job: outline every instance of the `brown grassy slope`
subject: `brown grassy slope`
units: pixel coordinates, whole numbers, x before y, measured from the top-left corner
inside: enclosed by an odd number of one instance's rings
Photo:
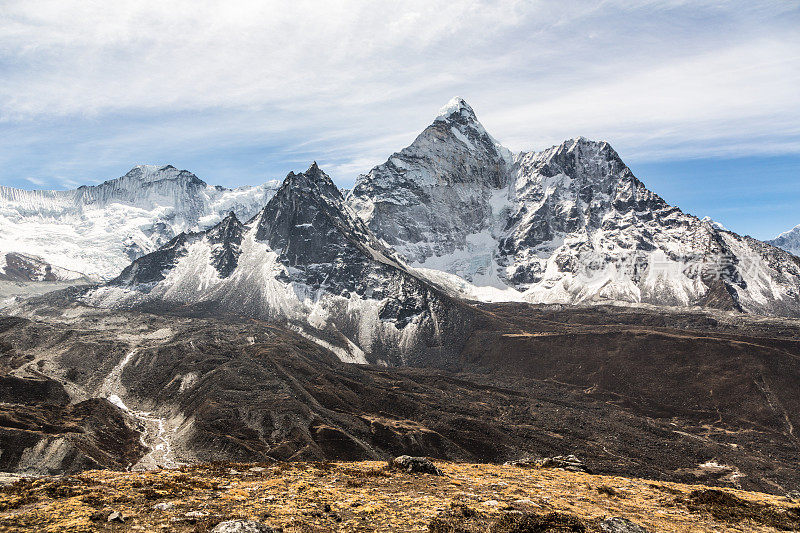
[[[89,471],[77,476],[38,478],[0,489],[0,531],[82,532],[87,531],[208,531],[219,521],[235,518],[252,518],[287,532],[340,531],[427,531],[432,520],[467,514],[475,524],[514,519],[513,509],[545,515],[556,512],[569,515],[588,526],[606,517],[624,517],[653,531],[771,531],[800,529],[800,506],[780,497],[767,494],[619,477],[494,465],[441,463],[445,476],[412,475],[386,470],[383,462],[297,463],[262,465],[232,463],[190,466],[175,470],[140,473]],[[111,510],[124,514],[124,523],[106,521]],[[166,502],[166,511],[153,507]]]

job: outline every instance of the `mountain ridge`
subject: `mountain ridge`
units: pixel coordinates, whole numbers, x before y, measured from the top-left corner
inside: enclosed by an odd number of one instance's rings
[[[358,178],[347,200],[378,237],[384,239],[431,280],[479,301],[523,300],[535,303],[570,303],[612,301],[688,306],[699,305],[759,313],[800,316],[800,263],[782,251],[700,219],[668,204],[635,176],[608,142],[576,137],[544,150],[514,154],[510,165],[487,133],[482,143],[466,141],[455,134],[463,118],[471,131],[485,131],[468,105],[457,97],[410,146]]]
[[[670,206],[632,173],[608,142],[576,137],[546,149],[512,154],[487,132],[466,100],[455,96],[411,144],[358,178],[339,209],[352,210],[377,239],[370,245],[407,262],[406,271],[454,294],[480,301],[522,300],[537,303],[626,302],[689,306],[707,306],[766,314],[800,315],[800,264],[790,255]],[[12,238],[0,239],[0,251],[23,243],[52,265],[98,278],[114,278],[131,261],[156,250],[183,232],[187,235],[212,227],[232,210],[240,223],[256,216],[279,187],[275,184],[233,190],[210,186],[190,172],[170,166],[137,165],[122,177],[71,191],[27,191],[0,189],[0,227]],[[229,265],[238,252],[230,247],[223,252]],[[24,217],[29,210],[45,220],[41,223]],[[58,218],[67,212],[73,217],[61,224]],[[341,193],[331,181],[327,193]]]
[[[105,307],[146,309],[152,306],[211,306],[218,312],[226,312],[282,322],[336,352],[345,362],[403,364],[418,359],[445,362],[463,340],[456,334],[469,326],[471,311],[431,285],[405,265],[367,229],[364,223],[345,205],[343,197],[328,176],[315,163],[303,174],[290,173],[264,208],[243,225],[233,214],[206,232],[182,233],[154,252],[137,259],[107,286],[97,288],[86,297],[86,302]]]
[[[114,278],[132,260],[159,247],[183,231],[197,231],[211,226],[233,209],[242,218],[249,218],[265,204],[277,186],[276,182],[230,189],[209,185],[192,173],[169,165],[137,165],[124,175],[97,185],[87,185],[65,191],[30,191],[0,186],[0,251],[33,254],[58,267],[80,272],[97,280]]]
[[[73,402],[92,401],[77,412],[63,412],[19,398],[5,406],[0,432],[13,437],[25,432],[26,442],[2,454],[7,469],[62,471],[96,461],[112,467],[133,463],[135,469],[186,462],[222,460],[316,460],[374,458],[407,453],[463,460],[513,461],[525,456],[580,454],[593,471],[787,491],[796,480],[800,321],[744,314],[794,314],[793,282],[800,260],[759,241],[727,232],[671,206],[640,182],[609,144],[577,137],[546,150],[507,156],[459,99],[442,119],[437,118],[409,147],[366,175],[346,198],[316,162],[303,173],[290,172],[271,197],[247,219],[228,209],[207,229],[181,231],[153,251],[135,259],[109,284],[58,292],[12,304],[13,317],[0,320],[0,352],[13,386],[28,391],[61,387]],[[56,435],[28,430],[38,419],[59,426]],[[122,424],[131,429],[124,441],[105,438]],[[70,452],[66,461],[48,451],[56,447]],[[90,430],[78,437],[68,430],[77,424]],[[627,307],[604,305],[628,297]]]
[[[765,241],[767,243],[780,248],[796,256],[800,256],[800,224],[780,234],[773,239]]]

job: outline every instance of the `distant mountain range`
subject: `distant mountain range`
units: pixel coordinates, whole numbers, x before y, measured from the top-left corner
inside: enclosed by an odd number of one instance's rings
[[[316,164],[304,174],[291,174],[279,188],[292,199],[291,210],[278,202],[267,204],[278,189],[277,182],[231,190],[209,186],[193,174],[170,167],[136,167],[120,179],[71,191],[28,191],[0,188],[0,249],[34,254],[55,267],[107,280],[120,274],[114,286],[148,286],[148,301],[159,295],[170,301],[235,300],[232,281],[247,278],[262,292],[265,272],[275,267],[274,278],[292,287],[289,300],[317,303],[330,295],[356,294],[379,301],[386,297],[386,279],[343,280],[341,270],[360,277],[366,260],[402,270],[407,279],[419,280],[440,291],[477,301],[525,301],[535,303],[588,303],[611,302],[710,307],[769,315],[800,316],[800,259],[776,247],[729,231],[709,219],[701,220],[669,205],[637,179],[608,143],[576,138],[540,152],[512,153],[489,135],[465,100],[454,97],[412,144],[359,178],[345,199]],[[249,314],[260,316],[292,315],[284,297],[263,295],[244,306]],[[311,205],[325,205],[315,216],[298,214]],[[172,274],[166,282],[156,277],[181,271],[180,291]],[[181,267],[196,258],[202,245],[206,262]],[[772,243],[794,250],[787,234]],[[340,240],[359,252],[341,252]],[[248,248],[251,242],[265,243],[265,250]],[[309,220],[292,225],[292,217]]]
[[[797,256],[800,256],[800,225],[779,235],[774,239],[766,241],[768,243],[772,245],[783,249]]]
[[[15,252],[36,257],[54,270],[63,269],[80,273],[98,280],[112,278],[133,260],[154,250],[181,232],[206,229],[220,220],[231,210],[243,218],[249,218],[263,206],[278,186],[278,182],[270,182],[260,186],[231,189],[208,185],[192,173],[169,166],[138,165],[122,177],[94,186],[85,186],[65,191],[30,191],[0,186],[0,252]]]

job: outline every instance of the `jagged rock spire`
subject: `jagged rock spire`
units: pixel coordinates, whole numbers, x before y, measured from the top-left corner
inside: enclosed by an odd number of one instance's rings
[[[323,197],[335,201],[339,201],[344,200],[338,188],[327,174],[314,161],[305,173],[298,173],[290,172],[277,192],[276,197],[280,196],[301,194],[312,198],[319,197]]]

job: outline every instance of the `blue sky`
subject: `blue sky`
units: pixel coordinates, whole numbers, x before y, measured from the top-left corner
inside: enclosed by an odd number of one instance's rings
[[[666,200],[697,216],[709,215],[735,231],[765,239],[800,223],[800,4],[794,1],[610,0],[600,2],[433,0],[386,4],[363,0],[268,2],[93,2],[4,0],[0,18],[0,184],[28,188],[66,188],[117,177],[137,163],[168,163],[193,171],[208,182],[228,186],[261,183],[318,161],[342,186],[412,141],[454,94],[466,98],[490,133],[512,150],[541,149],[577,135],[610,141],[640,179]]]
[[[682,210],[700,217],[709,216],[731,230],[763,239],[771,238],[781,232],[800,224],[800,157],[795,155],[725,158],[701,158],[684,160],[630,163],[631,170],[650,188],[671,204],[679,206]]]

